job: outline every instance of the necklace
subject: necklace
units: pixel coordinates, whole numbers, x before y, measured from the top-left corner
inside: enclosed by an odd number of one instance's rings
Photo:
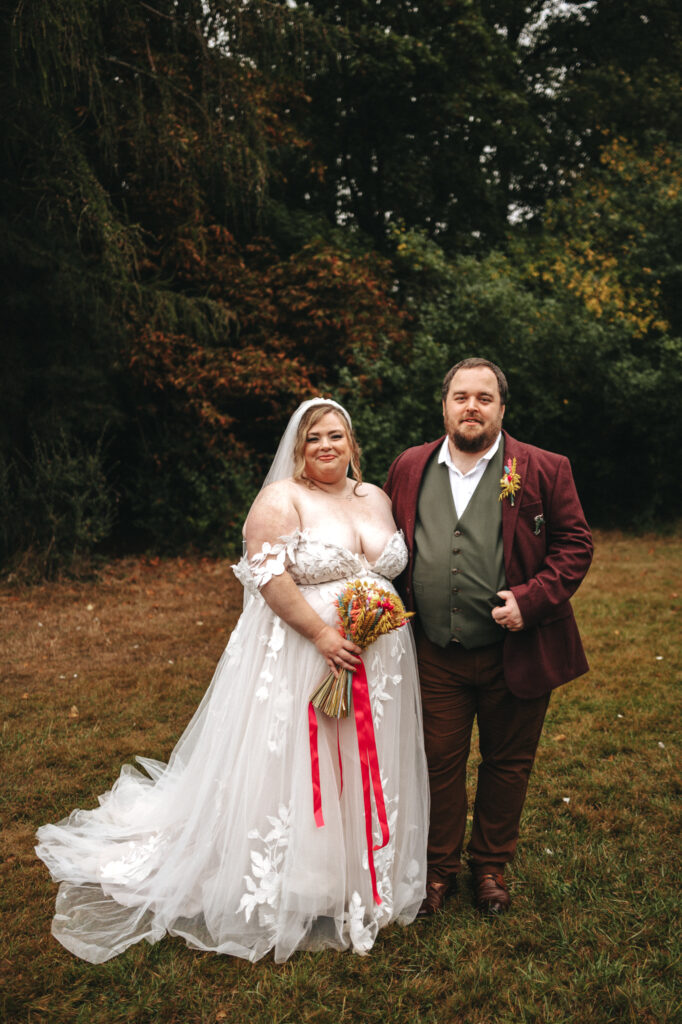
[[[310,490],[317,490],[335,497],[335,492],[327,490],[321,482],[314,481],[306,477],[302,477],[302,479]],[[352,482],[347,480],[343,492],[338,492],[338,497],[351,501],[354,492]]]

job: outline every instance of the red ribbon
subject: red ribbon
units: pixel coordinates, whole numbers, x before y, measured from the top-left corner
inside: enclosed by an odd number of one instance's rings
[[[308,708],[309,732],[309,739],[311,755],[311,765],[313,796],[313,807],[316,826],[319,828],[324,826],[324,821],[322,812],[321,789],[319,765],[318,742],[317,734],[318,730],[316,715],[314,707],[310,702]]]
[[[389,842],[389,831],[380,773],[367,677],[363,659],[353,674],[352,686],[353,708],[356,725],[363,791],[368,858],[374,903],[382,904],[377,887],[373,851],[382,849]],[[310,703],[308,709],[314,815],[317,828],[324,825],[322,805],[316,716],[314,706]],[[372,844],[372,821],[371,792],[373,788],[378,821],[381,829],[382,843]],[[341,768],[341,756],[339,747],[339,763]]]

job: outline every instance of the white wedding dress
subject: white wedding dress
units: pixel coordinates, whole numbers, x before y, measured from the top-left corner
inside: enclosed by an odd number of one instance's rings
[[[285,567],[324,621],[336,625],[335,601],[346,580],[367,579],[385,587],[404,568],[407,553],[401,533],[392,534],[375,564],[340,546],[318,531],[304,530],[266,547],[255,559],[241,561],[234,571],[246,589],[245,607],[203,699],[166,765],[138,757],[147,775],[128,765],[95,810],[76,810],[62,823],[40,827],[36,851],[60,885],[52,932],[74,954],[93,963],[103,962],[143,938],[152,943],[167,933],[183,937],[191,947],[257,960],[272,950],[279,963],[299,949],[348,948],[363,953],[370,949],[380,928],[395,920],[405,924],[414,919],[425,891],[428,790],[415,655],[408,625],[380,638],[364,652],[382,784],[390,835],[387,846],[373,854],[380,902],[374,902],[369,870],[362,782],[354,717],[337,722],[318,712],[319,761],[324,827],[315,827],[308,725],[308,698],[327,670],[319,651],[272,612],[257,589]],[[374,841],[381,842],[376,807],[372,808]]]

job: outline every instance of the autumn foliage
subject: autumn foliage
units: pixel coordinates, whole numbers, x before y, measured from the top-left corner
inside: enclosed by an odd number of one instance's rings
[[[682,362],[682,263],[678,93],[682,30],[666,4],[650,19],[635,4],[547,5],[434,0],[428,7],[268,0],[49,1],[5,6],[0,17],[0,71],[6,128],[0,146],[0,295],[3,311],[3,374],[0,378],[0,559],[11,567],[32,551],[40,571],[51,575],[98,548],[225,551],[238,545],[241,521],[292,408],[310,394],[329,394],[347,403],[360,433],[367,476],[380,482],[394,453],[439,431],[438,383],[449,364],[475,352],[497,359],[513,381],[508,423],[528,440],[571,455],[589,514],[604,521],[649,522],[671,514],[666,495],[675,485],[665,461],[651,453],[646,419],[631,416],[635,402],[656,418],[658,451],[674,450],[682,440],[670,406]],[[633,495],[624,486],[633,457],[647,480]]]

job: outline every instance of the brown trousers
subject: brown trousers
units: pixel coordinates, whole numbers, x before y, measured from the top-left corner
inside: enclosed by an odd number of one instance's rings
[[[460,870],[467,815],[466,769],[474,720],[478,722],[480,755],[471,837],[466,853],[475,871],[501,870],[514,856],[527,786],[549,701],[549,694],[529,700],[514,697],[504,682],[501,643],[470,651],[453,642],[445,649],[432,644],[417,626],[416,639],[421,686],[426,754],[429,770],[431,813],[428,844],[428,881],[445,881]]]

